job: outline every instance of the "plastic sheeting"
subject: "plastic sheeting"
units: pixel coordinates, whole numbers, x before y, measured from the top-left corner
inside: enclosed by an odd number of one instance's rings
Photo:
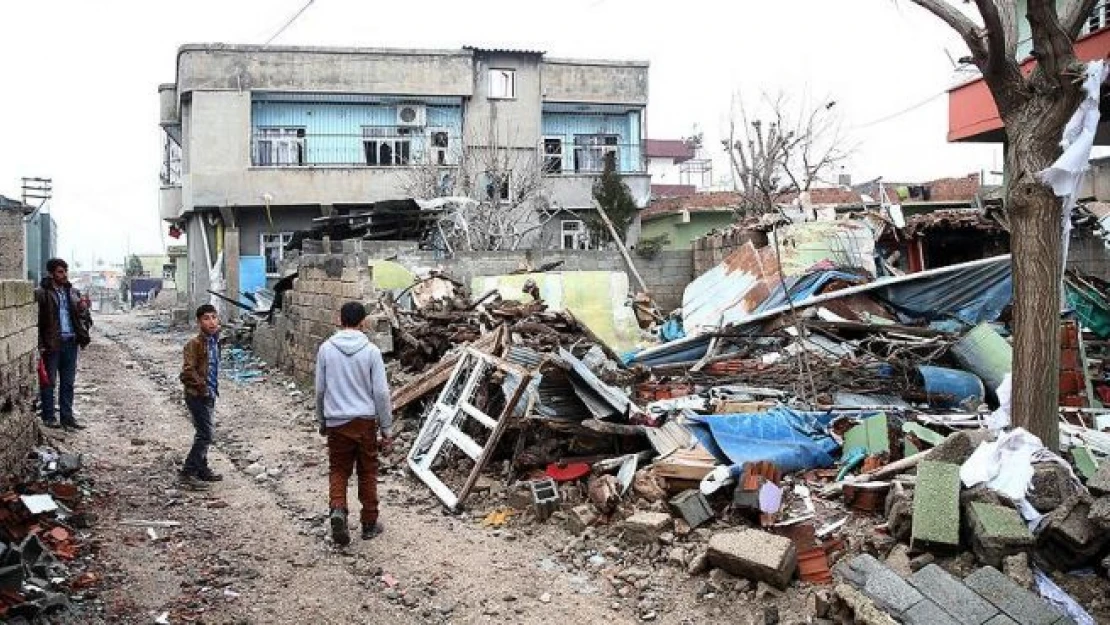
[[[996,320],[1012,299],[1012,273],[1010,263],[994,263],[963,268],[925,280],[899,283],[879,288],[875,294],[903,314],[913,318],[929,321],[954,317],[970,325]]]
[[[764,413],[713,415],[698,415],[687,412],[688,425],[703,446],[720,461],[727,464],[742,465],[749,462],[771,461],[783,474],[820,467],[828,467],[834,464],[833,454],[839,449],[838,443],[829,435],[828,426],[838,415],[830,412],[802,412],[783,407],[778,407]]]
[[[790,295],[788,300],[781,285],[775,287],[771,294],[754,312],[758,313],[787,305],[791,302],[795,303],[803,301],[818,294],[831,282],[839,280],[853,284],[863,284],[869,280],[854,274],[831,270],[810,273],[802,276],[786,278],[786,281]]]

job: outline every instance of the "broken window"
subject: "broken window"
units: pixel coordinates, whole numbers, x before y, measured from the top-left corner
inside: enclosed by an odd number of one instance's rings
[[[284,254],[285,248],[291,241],[293,236],[293,232],[280,232],[278,233],[262,233],[260,246],[262,254],[265,260],[265,269],[267,276],[271,276],[275,277],[280,275],[281,264],[284,259]]]
[[[570,250],[585,249],[589,249],[589,243],[588,232],[582,220],[561,220],[561,249]]]
[[[619,169],[619,135],[609,135],[598,134],[594,135],[575,135],[575,172],[602,172],[607,163],[611,163],[615,169]]]
[[[258,127],[255,133],[255,144],[254,165],[259,166],[274,166],[305,165],[305,146],[306,136],[304,128],[277,127]]]
[[[412,145],[409,129],[389,127],[363,127],[363,144],[365,164],[369,166],[404,166],[410,164]]]
[[[448,132],[444,130],[434,130],[429,133],[430,155],[430,163],[441,166],[451,164],[451,160],[449,151],[450,147],[450,137]]]
[[[489,72],[489,98],[494,99],[515,99],[515,70],[509,69],[491,69]]]
[[[560,138],[544,138],[543,148],[544,152],[543,169],[544,173],[555,174],[562,173],[563,169],[563,140]]]
[[[483,187],[485,199],[491,202],[507,202],[511,200],[511,193],[510,184],[511,172],[507,171],[501,171],[499,172],[486,172],[483,174],[484,180]]]
[[[1106,27],[1108,24],[1108,4],[1099,1],[1093,9],[1087,21],[1086,28],[1088,34]]]

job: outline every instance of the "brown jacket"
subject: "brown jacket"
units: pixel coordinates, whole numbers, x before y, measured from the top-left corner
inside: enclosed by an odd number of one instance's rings
[[[38,346],[41,351],[55,352],[61,350],[61,325],[59,311],[59,302],[52,282],[49,277],[44,279],[34,293],[38,309]],[[89,330],[92,324],[91,316],[80,302],[81,294],[68,283],[64,287],[68,297],[70,318],[76,341],[82,349],[90,343]]]
[[[198,333],[185,344],[183,351],[183,365],[180,380],[184,386],[185,394],[192,397],[209,397],[207,382],[209,365],[208,354],[208,336],[202,333]]]

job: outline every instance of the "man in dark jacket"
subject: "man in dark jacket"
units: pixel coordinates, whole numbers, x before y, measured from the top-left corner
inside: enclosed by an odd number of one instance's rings
[[[90,342],[89,330],[92,324],[87,304],[83,301],[80,294],[68,281],[68,265],[63,259],[53,258],[48,261],[46,267],[48,276],[43,279],[35,294],[38,311],[38,347],[47,375],[47,383],[41,385],[40,394],[43,424],[49,427],[60,427],[55,415],[55,385],[60,386],[58,396],[61,427],[76,430],[85,428],[75,420],[73,413],[74,388],[79,350],[84,349]]]
[[[199,332],[185,344],[183,352],[183,366],[180,379],[184,387],[186,405],[192,418],[195,429],[194,441],[179,477],[184,485],[195,490],[207,490],[209,482],[222,481],[222,476],[212,471],[208,466],[207,453],[213,439],[213,416],[216,398],[218,394],[218,375],[220,360],[220,351],[218,339],[220,326],[217,310],[211,304],[204,304],[195,311]]]

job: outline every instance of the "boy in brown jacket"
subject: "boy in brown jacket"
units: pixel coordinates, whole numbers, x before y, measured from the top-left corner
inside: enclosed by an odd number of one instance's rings
[[[218,395],[218,375],[220,360],[218,337],[220,326],[218,314],[214,306],[206,303],[195,310],[200,332],[184,345],[184,360],[180,379],[184,387],[186,405],[192,418],[195,429],[194,441],[180,475],[183,485],[196,490],[206,490],[209,482],[222,481],[222,476],[213,472],[208,466],[207,453],[213,437],[213,416],[215,400]]]

